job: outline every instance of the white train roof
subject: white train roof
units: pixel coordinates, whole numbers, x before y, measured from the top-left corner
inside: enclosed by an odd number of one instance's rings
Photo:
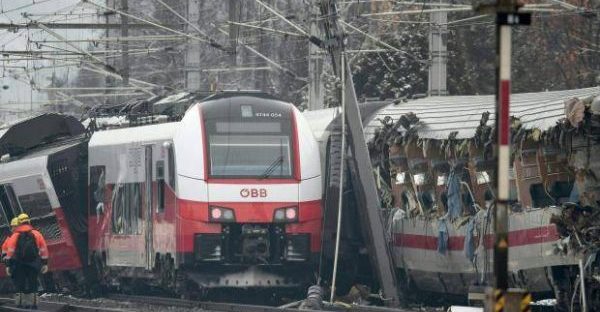
[[[495,118],[495,95],[476,95],[474,96],[443,96],[429,97],[396,104],[391,104],[378,111],[369,122],[365,124],[365,134],[368,140],[373,136],[374,131],[382,125],[377,119],[382,119],[386,116],[391,116],[395,122],[401,116],[411,112],[416,114],[422,124],[418,131],[419,138],[440,139],[447,139],[449,134],[454,131],[458,131],[458,138],[470,138],[474,136],[483,113],[490,112],[490,120],[487,125],[493,125]],[[600,94],[600,87],[587,88],[570,90],[515,94],[511,95],[511,115],[520,119],[525,129],[539,129],[544,131],[556,125],[557,121],[565,117],[564,102],[575,97],[582,99]]]
[[[96,147],[118,145],[133,143],[168,140],[172,140],[172,139],[180,122],[172,122],[170,123],[155,124],[143,126],[99,131],[95,132],[92,136],[89,144],[90,148]]]

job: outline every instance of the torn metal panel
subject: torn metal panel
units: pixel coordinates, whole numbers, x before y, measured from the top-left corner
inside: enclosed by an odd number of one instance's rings
[[[483,113],[490,112],[489,118],[492,123],[495,119],[494,110],[495,102],[494,95],[476,96],[464,96],[430,97],[397,104],[391,104],[378,112],[372,121],[366,125],[365,130],[368,138],[372,138],[376,129],[380,127],[377,118],[382,119],[386,116],[390,116],[394,121],[411,112],[418,116],[423,125],[418,132],[419,138],[446,139],[452,131],[458,131],[456,139],[470,138],[474,136],[481,117]],[[532,129],[537,128],[543,131],[556,125],[556,122],[565,117],[565,110],[564,101],[576,97],[582,99],[597,95],[600,91],[598,87],[582,89],[533,93],[512,94],[511,99],[511,115],[520,119],[525,129]]]
[[[494,96],[458,96],[429,98],[388,106],[377,113],[369,124],[371,157],[389,165],[390,177],[388,184],[394,197],[389,208],[393,212],[391,233],[395,262],[411,283],[421,290],[466,295],[470,284],[489,282],[492,272],[491,248],[493,240],[491,217],[496,196],[494,131],[491,124]],[[512,287],[526,288],[534,293],[555,292],[560,307],[567,306],[574,294],[572,288],[562,286],[576,281],[579,259],[585,259],[587,298],[596,298],[600,292],[600,231],[600,214],[600,98],[600,87],[574,90],[513,95],[514,107],[511,111],[511,144],[509,236],[509,272]],[[437,214],[428,209],[419,209],[424,191],[420,187],[439,194]],[[440,182],[439,163],[445,161],[452,168],[445,184]],[[458,181],[454,176],[460,169],[464,173]],[[600,307],[600,300],[592,300],[592,307]]]

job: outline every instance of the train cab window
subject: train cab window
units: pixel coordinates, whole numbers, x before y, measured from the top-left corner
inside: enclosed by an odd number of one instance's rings
[[[112,227],[113,233],[117,234],[130,235],[141,234],[142,218],[142,192],[141,183],[128,183],[124,184],[118,184],[113,191],[112,202],[113,215],[112,216]]]
[[[22,210],[19,202],[17,198],[11,185],[9,184],[0,185],[0,203],[2,207],[3,213],[7,223],[13,218],[23,211]]]
[[[165,206],[165,186],[166,188],[165,182],[164,165],[164,161],[157,161],[156,166],[157,193],[157,212],[160,213],[164,212]]]
[[[105,166],[90,166],[90,172],[89,201],[89,207],[90,215],[98,215],[103,214],[104,210],[104,202],[106,189],[105,180]]]
[[[211,135],[209,140],[210,162],[210,172],[212,177],[256,177],[263,178],[267,177],[284,178],[288,178],[292,177],[291,157],[291,146],[289,136],[283,135],[250,135],[236,134],[234,135]]]
[[[19,196],[18,199],[20,203],[24,210],[31,218],[42,217],[46,216],[52,213],[52,209],[50,201],[47,194],[44,192],[37,192],[39,193],[28,194]]]

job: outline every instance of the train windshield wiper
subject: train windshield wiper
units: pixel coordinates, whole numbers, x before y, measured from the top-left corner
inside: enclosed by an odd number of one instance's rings
[[[261,174],[259,179],[263,179],[267,178],[274,172],[276,168],[282,165],[283,161],[283,156],[280,156],[274,160],[265,170],[262,174]]]

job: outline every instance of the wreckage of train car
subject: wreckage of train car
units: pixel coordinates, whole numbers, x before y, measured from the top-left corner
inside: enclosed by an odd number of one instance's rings
[[[392,210],[389,225],[390,236],[395,264],[406,289],[466,296],[473,285],[489,285],[493,283],[493,214],[495,194],[495,161],[494,96],[454,96],[427,98],[389,106],[379,111],[367,129],[372,134],[369,146],[384,206]],[[538,296],[556,296],[559,310],[578,310],[580,259],[584,266],[586,300],[590,311],[600,309],[600,180],[600,88],[512,95],[512,118],[511,205],[509,215],[509,273],[511,286],[527,289]]]

